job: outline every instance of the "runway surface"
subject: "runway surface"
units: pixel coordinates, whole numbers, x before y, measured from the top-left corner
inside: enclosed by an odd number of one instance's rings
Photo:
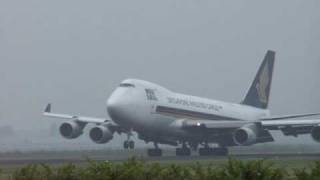
[[[38,164],[45,164],[54,165],[70,163],[76,164],[85,163],[89,160],[88,159],[100,162],[108,161],[109,162],[122,162],[126,161],[131,157],[136,157],[143,160],[147,162],[172,163],[174,162],[181,163],[187,162],[218,161],[223,161],[228,159],[230,157],[209,156],[211,157],[196,156],[196,155],[188,157],[165,156],[161,157],[148,157],[144,155],[140,155],[135,156],[131,154],[126,156],[107,156],[109,155],[104,156],[72,157],[65,156],[57,157],[31,157],[33,156],[27,157],[28,156],[22,157],[0,157],[0,165],[15,165]],[[311,161],[320,160],[320,154],[234,154],[229,156],[241,160],[256,160],[260,159],[277,160],[281,160],[283,161],[288,160],[298,160]]]

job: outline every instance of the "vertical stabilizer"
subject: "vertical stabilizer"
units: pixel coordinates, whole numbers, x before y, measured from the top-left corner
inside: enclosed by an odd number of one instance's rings
[[[270,93],[272,82],[273,73],[275,57],[275,52],[270,50],[266,53],[266,54],[264,59],[254,80],[245,98],[242,103],[243,104],[263,109],[267,109],[268,107]]]

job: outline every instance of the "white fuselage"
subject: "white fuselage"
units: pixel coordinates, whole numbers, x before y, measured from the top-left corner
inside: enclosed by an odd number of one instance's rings
[[[122,82],[118,88],[113,93],[107,101],[107,109],[110,116],[114,122],[124,127],[143,133],[144,131],[162,134],[181,135],[181,129],[174,125],[180,120],[187,119],[191,119],[195,121],[204,119],[213,121],[226,120],[236,120],[255,121],[270,116],[270,111],[239,104],[228,103],[214,100],[176,93],[152,83],[140,80],[129,79]]]
[[[273,73],[275,58],[275,52],[270,50],[266,54],[262,63],[246,95],[241,103],[237,104],[208,99],[174,92],[156,84],[141,80],[133,79],[124,80],[111,95],[106,104],[107,110],[111,119],[90,117],[56,113],[51,112],[51,103],[47,105],[43,114],[48,117],[64,119],[69,120],[61,125],[59,129],[62,136],[68,139],[74,139],[81,136],[85,127],[89,122],[97,125],[90,130],[89,134],[92,141],[99,144],[104,144],[112,140],[115,131],[119,134],[123,133],[127,134],[127,139],[122,146],[126,149],[134,149],[134,142],[130,139],[132,132],[136,132],[139,138],[147,143],[153,141],[155,149],[148,149],[148,155],[153,156],[161,156],[162,152],[157,144],[165,144],[175,146],[182,145],[182,147],[176,149],[176,156],[191,156],[190,147],[194,150],[198,149],[198,146],[204,146],[198,150],[200,155],[225,155],[229,153],[227,147],[236,146],[247,146],[262,143],[273,142],[274,140],[269,130],[278,130],[282,131],[284,135],[296,137],[301,134],[310,134],[315,141],[320,141],[320,120],[299,120],[296,118],[303,118],[311,116],[320,115],[320,113],[299,114],[271,117],[268,109]],[[217,144],[217,148],[210,148],[211,143]]]

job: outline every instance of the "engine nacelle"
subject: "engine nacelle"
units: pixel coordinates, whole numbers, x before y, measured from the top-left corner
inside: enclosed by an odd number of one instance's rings
[[[61,125],[59,129],[60,133],[64,138],[69,139],[74,139],[80,136],[83,132],[84,124],[82,124],[78,122],[74,121],[69,121],[71,122],[66,122]]]
[[[98,144],[103,144],[109,142],[113,137],[113,133],[110,129],[109,127],[103,125],[95,127],[90,130],[90,137],[92,141]]]
[[[255,128],[253,127],[247,126],[249,127],[243,127],[236,130],[233,135],[233,139],[236,145],[246,146],[251,145],[256,143],[257,139],[257,134]]]
[[[311,132],[311,135],[313,139],[314,140],[318,142],[320,142],[320,126],[317,126],[313,127],[313,128]]]

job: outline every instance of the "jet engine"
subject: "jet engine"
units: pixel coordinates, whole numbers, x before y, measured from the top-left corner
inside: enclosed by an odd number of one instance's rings
[[[98,144],[103,144],[109,142],[113,137],[113,133],[108,126],[104,125],[100,125],[100,126],[95,127],[90,130],[90,137],[92,141]]]
[[[240,128],[235,131],[233,135],[233,139],[235,143],[235,144],[245,146],[251,145],[256,143],[257,139],[257,135],[255,126],[251,127],[252,126],[246,126],[241,128]]]
[[[320,126],[317,126],[313,127],[313,128],[311,132],[311,135],[313,139],[314,140],[318,142],[320,142]]]
[[[83,133],[83,129],[85,125],[85,124],[80,123],[75,121],[69,121],[71,122],[66,122],[61,125],[59,129],[62,136],[67,139],[74,139],[78,137]]]

